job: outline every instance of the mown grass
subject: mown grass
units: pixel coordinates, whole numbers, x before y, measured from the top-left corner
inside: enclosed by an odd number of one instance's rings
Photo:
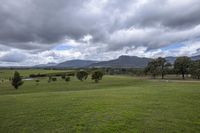
[[[15,132],[19,133],[26,132],[34,132],[49,133],[53,132],[86,133],[163,133],[199,133],[200,129],[200,82],[180,82],[152,81],[122,76],[105,76],[103,80],[98,84],[94,84],[89,77],[88,81],[81,82],[72,77],[70,83],[60,79],[55,82],[48,83],[46,78],[41,79],[38,86],[35,81],[25,81],[24,85],[17,90],[13,89],[13,88],[8,81],[0,84],[0,132]]]

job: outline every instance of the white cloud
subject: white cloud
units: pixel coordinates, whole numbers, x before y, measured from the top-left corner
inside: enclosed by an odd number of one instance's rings
[[[8,64],[8,61],[19,61],[11,64],[24,65],[33,63],[34,64],[38,64],[52,62],[60,62],[65,60],[78,58],[81,59],[106,60],[116,58],[121,55],[132,55],[144,57],[170,56],[189,55],[199,54],[200,24],[200,18],[199,14],[200,10],[200,0],[186,0],[182,1],[172,0],[128,0],[124,1],[118,0],[89,0],[85,1],[79,0],[61,0],[57,1],[53,0],[23,0],[19,1],[7,0],[0,0],[1,4],[0,5],[0,55],[1,63]],[[162,47],[166,47],[175,43],[180,43],[185,46],[171,50],[162,50]],[[23,59],[22,53],[28,58]],[[60,49],[53,49],[59,46]],[[16,58],[10,59],[15,55]]]

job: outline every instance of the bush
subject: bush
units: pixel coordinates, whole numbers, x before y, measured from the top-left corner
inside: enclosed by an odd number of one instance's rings
[[[37,82],[37,83],[41,81],[38,79],[36,79],[35,82]]]
[[[103,74],[103,72],[99,71],[94,71],[92,74],[92,80],[94,80],[97,84],[99,80],[102,80]]]
[[[67,73],[67,76],[75,76],[75,73],[74,72],[71,72]]]
[[[38,85],[40,81],[41,80],[37,79],[35,80],[36,84],[37,85]]]
[[[53,77],[52,80],[52,81],[56,82],[54,81],[57,81],[57,78]]]
[[[68,82],[70,81],[70,77],[69,76],[65,78],[65,81]]]
[[[89,74],[85,71],[80,71],[78,72],[77,72],[76,76],[78,80],[82,81],[87,79],[88,75]]]
[[[17,89],[19,89],[17,88],[23,84],[22,78],[21,80],[20,74],[16,71],[15,70],[14,77],[12,79],[12,84],[16,90]]]
[[[47,77],[47,74],[43,74],[37,73],[39,74],[30,74],[29,77],[32,78],[43,77]]]
[[[50,83],[52,81],[52,77],[50,76],[49,75],[48,83]]]
[[[61,78],[61,79],[65,79],[66,77],[66,75],[62,75]]]

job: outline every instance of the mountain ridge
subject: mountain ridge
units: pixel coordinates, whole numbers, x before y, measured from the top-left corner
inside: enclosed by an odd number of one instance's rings
[[[98,68],[105,67],[122,68],[143,68],[147,65],[149,61],[153,60],[153,58],[140,57],[136,56],[121,55],[117,59],[107,60],[109,61],[104,61],[86,60],[77,59],[73,60],[67,60],[67,61],[56,64],[57,63],[49,63],[45,65],[45,64],[33,66],[36,68]],[[177,57],[169,56],[164,58],[170,63],[174,63]],[[200,60],[200,55],[196,55],[198,56],[192,56],[191,59],[194,60]]]

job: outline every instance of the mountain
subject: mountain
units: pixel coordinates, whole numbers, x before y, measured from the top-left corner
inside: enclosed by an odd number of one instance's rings
[[[50,63],[46,64],[41,64],[33,66],[35,68],[49,68],[54,67],[58,64],[54,63]]]
[[[117,59],[108,61],[104,61],[96,63],[91,64],[89,67],[114,67],[123,68],[121,67],[126,68],[133,68],[131,67],[137,68],[141,68],[145,67],[148,63],[148,62],[152,60],[153,59],[147,58],[143,58],[135,56],[127,56],[123,55],[121,56]]]
[[[172,64],[175,62],[176,58],[177,57],[173,57],[172,56],[168,57],[165,57],[166,61]]]
[[[96,67],[105,67],[122,68],[145,68],[148,63],[148,62],[152,60],[151,58],[146,58],[134,56],[129,56],[123,55],[118,58],[113,60],[105,61],[101,61],[83,60],[71,60],[63,62],[58,64],[54,63],[42,64],[34,66],[34,68],[78,68],[91,67],[89,68]],[[172,57],[172,56],[170,57],[166,57],[166,60],[171,63],[173,64],[177,57]],[[200,60],[200,55],[196,56],[192,56],[191,59],[194,60]]]
[[[59,64],[54,67],[59,68],[77,68],[86,67],[94,63],[97,63],[98,61],[84,60],[68,60],[70,61],[66,61]]]
[[[200,60],[200,55],[195,56],[191,57],[192,60]]]
[[[170,57],[172,56],[164,58],[169,62],[173,64],[175,61],[177,57]],[[200,60],[200,55],[198,55],[196,56],[189,57],[193,60]]]

